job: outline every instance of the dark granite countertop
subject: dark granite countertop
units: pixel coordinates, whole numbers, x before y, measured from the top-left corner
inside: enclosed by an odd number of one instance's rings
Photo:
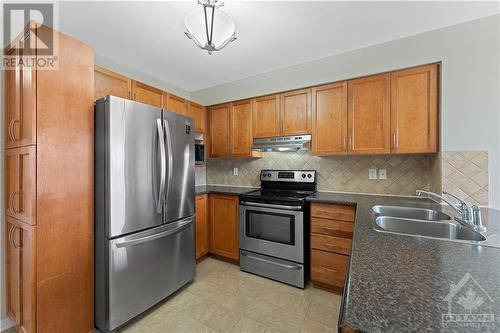
[[[195,194],[198,195],[210,193],[212,193],[230,195],[237,195],[258,189],[259,188],[249,187],[230,186],[218,185],[201,185],[195,187]]]
[[[339,323],[339,328],[351,328],[355,331],[370,332],[500,332],[500,249],[491,247],[426,238],[384,233],[375,231],[372,226],[375,217],[370,208],[377,204],[431,208],[443,211],[449,215],[454,215],[449,209],[425,198],[318,192],[306,200],[313,202],[320,202],[356,205],[355,228]],[[491,237],[500,237],[500,212],[492,209],[483,209],[483,222],[492,233]],[[493,322],[478,321],[478,313]],[[452,317],[448,316],[450,305],[452,314],[469,315]],[[461,288],[454,288],[456,292],[451,292],[453,284]],[[466,322],[460,320],[465,318]]]

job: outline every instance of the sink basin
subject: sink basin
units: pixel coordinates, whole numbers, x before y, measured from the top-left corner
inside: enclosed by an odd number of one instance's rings
[[[483,235],[473,230],[453,223],[445,222],[437,222],[412,220],[412,219],[384,216],[378,216],[375,221],[375,229],[379,231],[409,235],[421,236],[445,239],[453,240],[474,241],[485,241],[486,239]]]
[[[422,208],[403,207],[397,206],[391,206],[377,205],[371,208],[377,214],[385,216],[405,218],[410,219],[425,220],[434,221],[451,220],[450,216],[441,212],[435,210]]]

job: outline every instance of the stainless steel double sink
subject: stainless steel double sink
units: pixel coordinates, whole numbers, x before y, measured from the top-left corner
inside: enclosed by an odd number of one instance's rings
[[[442,212],[430,209],[407,207],[377,205],[371,208],[376,217],[374,223],[374,228],[376,231],[422,237],[428,237],[453,241],[478,242],[485,241],[486,237],[480,233],[469,228],[453,222],[450,216]]]

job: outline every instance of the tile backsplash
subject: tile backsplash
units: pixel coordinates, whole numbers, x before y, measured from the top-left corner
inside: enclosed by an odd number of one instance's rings
[[[431,168],[431,154],[393,155],[345,156],[323,157],[312,156],[309,152],[282,153],[278,152],[264,153],[264,158],[256,159],[208,159],[206,171],[206,184],[250,186],[260,186],[259,173],[261,169],[313,169],[318,171],[318,190],[407,195],[414,195],[417,189],[430,189]],[[387,169],[387,180],[368,180],[368,172],[370,168]],[[233,168],[238,168],[239,176],[233,176]]]
[[[440,153],[441,155],[442,190],[453,194],[469,203],[487,206],[489,202],[489,183],[488,160],[488,151],[448,151]]]
[[[195,169],[195,183],[197,186],[200,185],[205,185],[206,183],[206,166],[204,165],[200,165],[202,166],[196,166]]]

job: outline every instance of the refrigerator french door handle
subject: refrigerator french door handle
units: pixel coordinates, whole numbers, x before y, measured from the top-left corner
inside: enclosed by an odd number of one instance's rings
[[[176,234],[189,227],[193,220],[191,216],[190,218],[184,219],[180,221],[173,223],[174,228],[163,231],[159,233],[139,238],[121,242],[115,244],[116,247],[119,248],[127,247],[136,245],[157,239],[169,236]]]
[[[167,180],[165,195],[165,202],[168,202],[168,197],[172,175],[173,161],[172,150],[171,133],[169,124],[168,120],[164,119],[164,124],[166,136],[166,140],[168,153],[167,158],[168,163]]]
[[[164,135],[162,123],[161,119],[157,119],[157,126],[158,138],[160,149],[160,161],[161,159],[160,183],[158,195],[157,200],[157,212],[160,213],[162,212],[162,200],[165,187],[166,177],[166,155],[165,148]]]

